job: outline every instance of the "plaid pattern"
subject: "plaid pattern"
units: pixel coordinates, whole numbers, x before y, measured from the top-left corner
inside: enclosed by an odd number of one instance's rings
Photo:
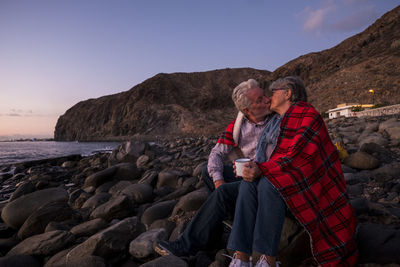
[[[221,135],[217,141],[217,143],[233,146],[237,147],[236,146],[238,145],[234,142],[233,136],[233,132],[234,126],[236,119],[235,119],[228,125],[226,129]]]
[[[338,154],[330,138],[326,127],[321,116],[308,102],[298,102],[290,107],[283,118],[276,148],[268,162],[258,163],[262,172],[280,192],[292,213],[305,228],[311,237],[312,243],[312,251],[315,258],[321,266],[353,266],[357,263],[358,253],[355,239],[356,219],[353,209],[347,198],[345,181],[343,175]]]

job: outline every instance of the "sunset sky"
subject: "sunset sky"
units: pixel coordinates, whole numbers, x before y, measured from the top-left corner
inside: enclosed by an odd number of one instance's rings
[[[225,68],[250,67],[272,71],[289,61],[309,52],[316,52],[333,47],[345,39],[364,30],[381,16],[399,5],[399,0],[294,0],[290,1],[236,0],[208,0],[198,1],[176,0],[119,0],[115,1],[97,0],[0,0],[0,140],[6,136],[23,136],[52,137],[57,118],[79,101],[125,91],[160,72],[166,73],[204,71]]]

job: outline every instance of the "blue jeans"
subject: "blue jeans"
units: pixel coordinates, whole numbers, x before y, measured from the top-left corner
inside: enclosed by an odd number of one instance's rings
[[[215,230],[221,225],[222,221],[230,215],[234,213],[235,205],[241,179],[239,181],[234,175],[232,166],[224,166],[224,179],[226,183],[215,189],[211,179],[208,175],[207,170],[203,170],[203,180],[210,189],[214,190],[200,208],[177,241],[181,243],[181,244],[185,253],[193,254],[206,247],[207,244]],[[205,179],[209,178],[208,185]]]
[[[241,181],[239,189],[239,194],[236,203],[236,208],[233,227],[228,244],[228,249],[244,252],[250,254],[254,251],[271,256],[277,255],[282,229],[285,217],[286,206],[280,194],[268,180],[267,178],[263,177],[252,182]]]

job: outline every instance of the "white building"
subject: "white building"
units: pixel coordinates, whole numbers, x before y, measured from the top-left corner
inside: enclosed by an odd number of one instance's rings
[[[369,104],[365,104],[363,105],[355,103],[345,103],[343,104],[338,104],[336,108],[328,110],[327,112],[329,115],[329,119],[332,119],[337,118],[341,116],[348,117],[356,116],[355,112],[352,111],[352,108],[357,106],[361,106],[363,108],[369,108],[373,106],[374,105]]]

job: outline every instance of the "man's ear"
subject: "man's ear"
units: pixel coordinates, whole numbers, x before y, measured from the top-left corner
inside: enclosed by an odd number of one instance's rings
[[[243,108],[242,110],[242,114],[243,112],[246,116],[249,115],[249,111],[251,111],[247,108]]]

